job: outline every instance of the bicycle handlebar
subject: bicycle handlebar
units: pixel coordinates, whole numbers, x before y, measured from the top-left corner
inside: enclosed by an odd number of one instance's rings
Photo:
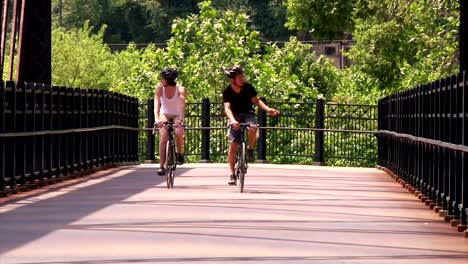
[[[175,122],[170,120],[168,121],[163,121],[162,124],[165,125],[169,126],[173,126],[177,123]],[[155,128],[156,126],[157,128],[158,124],[156,121],[154,124]],[[181,122],[180,125],[181,126],[185,126],[185,124]]]
[[[175,122],[171,120],[162,122],[164,128],[165,125],[168,128],[166,129],[173,130],[175,127]],[[152,133],[155,134],[157,129],[158,130],[162,128],[163,127],[159,127],[158,123],[154,123],[153,129]],[[185,126],[185,124],[181,123],[180,126],[184,128]]]
[[[240,127],[249,128],[251,126],[259,126],[257,125],[246,123],[238,123]],[[228,127],[232,127],[232,124],[229,124]]]

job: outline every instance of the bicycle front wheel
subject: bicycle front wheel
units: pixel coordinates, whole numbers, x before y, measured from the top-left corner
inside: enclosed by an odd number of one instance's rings
[[[171,189],[169,188],[173,187],[173,181],[172,177],[173,173],[172,166],[173,161],[172,158],[172,150],[171,143],[169,140],[166,144],[165,163],[164,167],[166,179],[166,184],[168,189]]]
[[[171,145],[171,154],[172,160],[171,165],[170,184],[172,189],[174,186],[174,182],[175,174],[177,163],[177,154],[176,150],[175,145],[173,142]]]
[[[172,189],[174,186],[175,171],[173,168],[171,171],[170,178],[170,183]]]
[[[238,165],[237,174],[239,191],[242,193],[244,189],[244,185],[246,168],[246,146],[244,142],[242,142],[240,146],[240,154],[238,160],[237,159]]]

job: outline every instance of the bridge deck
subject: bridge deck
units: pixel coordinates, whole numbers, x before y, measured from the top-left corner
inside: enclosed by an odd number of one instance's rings
[[[14,197],[0,199],[0,263],[253,263],[358,263],[393,264],[468,263],[468,240],[459,233],[384,172],[374,169],[340,168],[306,166],[252,165],[247,175],[245,193],[239,193],[237,187],[227,186],[227,164],[186,164],[178,169],[174,189],[168,190],[165,186],[164,178],[155,175],[155,165],[144,165],[116,168]]]

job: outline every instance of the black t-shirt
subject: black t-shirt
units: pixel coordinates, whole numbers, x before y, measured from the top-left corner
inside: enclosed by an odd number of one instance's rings
[[[253,107],[252,100],[253,97],[257,96],[257,93],[254,87],[249,83],[244,83],[239,93],[234,92],[230,84],[223,92],[223,103],[230,102],[231,110],[235,116],[237,116],[242,113],[247,113],[253,111]]]

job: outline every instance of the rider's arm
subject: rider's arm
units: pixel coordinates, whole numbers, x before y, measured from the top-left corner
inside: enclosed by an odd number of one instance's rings
[[[180,103],[180,113],[181,113],[179,117],[181,122],[184,123],[185,113],[186,96],[187,96],[186,90],[183,86],[179,86]]]
[[[268,112],[270,109],[265,103],[256,96],[255,96],[251,98],[253,104],[257,105],[260,108],[266,112]]]
[[[230,102],[225,102],[224,104],[224,108],[225,114],[230,121],[230,123],[235,123],[237,122],[232,112]]]
[[[160,103],[160,98],[162,94],[162,89],[160,85],[158,85],[155,90],[154,103],[154,113],[155,123],[158,123],[160,120],[159,116],[161,104]]]
[[[253,97],[252,98],[252,103],[256,105],[267,113],[267,114],[272,115],[274,116],[279,114],[280,112],[277,110],[273,108],[268,107],[263,101],[256,96],[255,96]]]

